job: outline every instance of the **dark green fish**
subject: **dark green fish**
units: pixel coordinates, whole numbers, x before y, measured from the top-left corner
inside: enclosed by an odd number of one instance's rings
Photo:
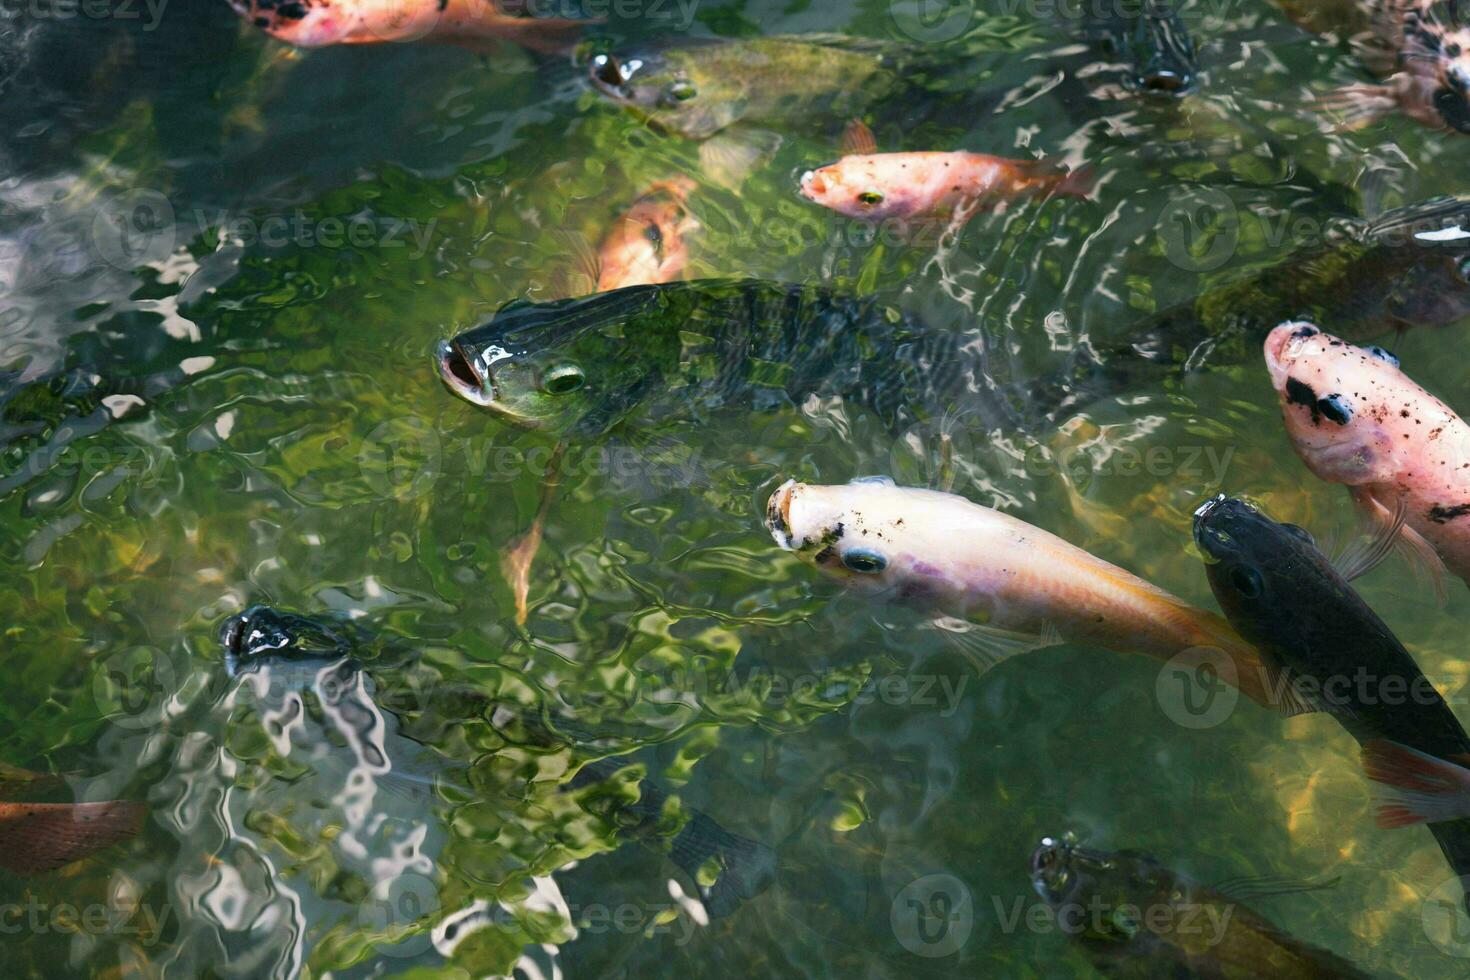
[[[357,766],[398,791],[433,786],[434,772],[422,751],[416,758],[408,752],[413,740],[399,734],[401,720],[379,702],[359,656],[369,640],[349,624],[324,622],[258,605],[224,622],[220,632],[227,672],[234,677],[260,673],[271,686],[313,691],[336,728],[332,742],[346,744],[356,756]],[[687,820],[672,833],[664,827],[671,795],[653,780],[639,780],[637,798],[630,801],[612,780],[633,762],[622,756],[596,758],[595,737],[584,733],[572,743],[580,755],[594,757],[583,763],[564,789],[579,794],[578,803],[614,827],[623,838],[645,841],[662,852],[693,881],[710,916],[728,915],[771,884],[775,871],[775,853],[765,844],[731,833],[706,814],[685,808]],[[548,747],[567,743],[566,736],[553,733],[543,721],[526,711],[492,703],[478,692],[437,688],[426,693],[430,698],[460,702],[458,711],[485,716],[508,740]],[[562,731],[575,731],[575,724],[562,724]],[[450,765],[441,759],[439,770]]]
[[[1233,628],[1258,648],[1264,661],[1278,672],[1276,688],[1313,707],[1330,713],[1361,744],[1382,738],[1443,759],[1470,753],[1470,736],[1407,650],[1347,582],[1382,557],[1402,525],[1391,526],[1344,576],[1320,553],[1307,532],[1293,525],[1276,523],[1243,501],[1221,495],[1200,506],[1194,517],[1194,538],[1206,558],[1210,586]],[[1456,875],[1470,875],[1470,818],[1430,826]]]
[[[1129,87],[1147,92],[1181,95],[1194,88],[1199,73],[1196,46],[1174,4],[1165,0],[1142,0],[1136,10],[1125,12],[1122,4],[1111,5],[1110,9],[1095,8],[1087,15],[1085,27],[1089,35],[1101,42],[1109,52],[1127,64]]]
[[[899,54],[909,49],[879,41],[817,35],[809,37],[773,37],[691,40],[658,44],[643,49],[596,55],[589,64],[589,80],[597,91],[661,130],[696,140],[705,140],[735,124],[784,125],[808,119],[843,120],[901,87]]]
[[[1279,264],[1212,288],[1195,300],[1158,313],[1138,326],[1128,349],[1113,352],[1111,356],[1134,356],[1157,362],[1197,366],[1210,362],[1238,363],[1259,357],[1259,346],[1271,328],[1288,319],[1332,323],[1339,336],[1356,341],[1415,327],[1447,325],[1470,315],[1470,201],[1451,199],[1432,201],[1398,210],[1352,231],[1344,241],[1297,255]]]
[[[1266,919],[1241,903],[1242,895],[1262,896],[1326,886],[1282,883],[1275,885],[1264,879],[1244,880],[1237,886],[1208,887],[1175,872],[1150,857],[1133,851],[1105,852],[1078,846],[1070,837],[1044,838],[1030,859],[1033,886],[1057,916],[1057,925],[1071,935],[1104,976],[1142,980],[1368,980],[1368,975],[1337,955],[1290,937]]]
[[[513,302],[488,321],[440,346],[438,369],[453,394],[517,423],[573,435],[599,435],[639,409],[648,419],[701,418],[725,409],[753,410],[802,404],[806,399],[839,396],[864,404],[896,430],[927,415],[951,411],[979,430],[1016,427],[1019,415],[988,375],[984,345],[973,337],[930,328],[916,318],[873,300],[836,296],[820,288],[749,280],[707,280],[631,287],[577,299],[537,304]]]

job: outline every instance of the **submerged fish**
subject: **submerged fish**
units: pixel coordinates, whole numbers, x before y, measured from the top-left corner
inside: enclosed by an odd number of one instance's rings
[[[653,129],[700,142],[699,157],[705,174],[716,182],[734,188],[757,167],[770,160],[782,141],[779,133],[799,124],[846,118],[903,88],[904,62],[912,59],[913,51],[891,43],[830,35],[684,40],[621,53],[599,53],[589,63],[589,78],[594,90],[643,120]]]
[[[1243,501],[1219,496],[1201,506],[1194,517],[1194,539],[1206,557],[1210,586],[1230,622],[1242,636],[1256,645],[1270,669],[1302,699],[1331,714],[1360,744],[1383,738],[1443,759],[1470,752],[1470,739],[1454,714],[1398,639],[1348,584],[1348,577],[1370,565],[1392,536],[1386,532],[1364,561],[1343,575],[1318,551],[1309,535],[1299,527],[1276,523]],[[1470,819],[1434,825],[1435,836],[1457,875],[1470,874]]]
[[[1168,659],[1188,649],[1216,649],[1234,661],[1238,687],[1260,703],[1268,703],[1258,655],[1221,619],[1033,525],[949,493],[897,486],[885,477],[832,486],[817,486],[788,481],[774,492],[767,505],[766,523],[778,544],[856,589],[917,604],[924,608],[983,624],[1002,645],[1019,641],[1021,650],[1063,641]]]
[[[1096,6],[1090,10],[1085,22],[1087,32],[1127,63],[1130,88],[1147,92],[1181,95],[1193,88],[1199,73],[1196,47],[1174,3],[1144,2],[1136,12],[1125,12],[1122,4]]]
[[[1470,200],[1431,200],[1390,212],[1369,223],[1363,223],[1342,241],[1316,249],[1305,250],[1263,270],[1240,276],[1204,292],[1196,299],[1161,311],[1134,327],[1129,346],[1104,355],[1121,361],[1139,357],[1158,363],[1196,365],[1211,360],[1237,364],[1254,355],[1257,343],[1284,318],[1295,317],[1330,323],[1345,336],[1363,340],[1408,328],[1446,325],[1470,316]]]
[[[841,396],[868,406],[890,426],[900,427],[921,418],[927,405],[964,411],[978,428],[1016,427],[1020,416],[987,373],[984,346],[963,335],[933,330],[913,317],[869,299],[838,297],[820,288],[749,280],[699,280],[660,285],[637,286],[577,299],[542,303],[511,302],[488,322],[440,345],[438,365],[443,382],[456,396],[517,423],[582,436],[601,434],[638,410],[649,418],[696,417],[729,409],[798,405],[810,398]],[[1024,405],[1025,393],[1015,393],[1016,403]]]
[[[285,689],[287,712],[277,716],[299,730],[303,716],[324,717],[334,727],[324,745],[299,745],[307,764],[322,771],[334,768],[333,757],[344,743],[353,755],[354,778],[344,781],[343,799],[371,800],[374,781],[401,794],[432,788],[437,775],[457,764],[431,754],[402,733],[399,717],[378,704],[375,686],[359,658],[365,639],[349,625],[324,622],[258,605],[226,621],[220,629],[226,667],[232,678],[259,675],[268,686]],[[727,915],[772,883],[775,853],[764,844],[730,833],[705,814],[684,807],[688,820],[671,833],[662,823],[671,795],[651,779],[638,782],[638,798],[629,801],[621,792],[598,794],[589,790],[632,764],[624,757],[604,757],[583,762],[565,788],[586,794],[580,802],[629,838],[645,840],[666,851],[671,861],[690,876],[711,915]],[[456,692],[437,687],[428,696],[466,700],[502,734],[520,732],[522,740],[548,747],[566,738],[553,734],[534,712],[493,703],[478,691]],[[352,807],[340,834],[384,834],[385,816],[378,811],[366,823],[362,805]],[[297,691],[313,691],[322,709],[307,713],[289,695]],[[590,735],[572,746],[595,756]],[[404,840],[422,840],[422,831],[402,835]]]
[[[807,199],[848,217],[872,221],[928,219],[948,220],[957,228],[979,211],[1025,196],[1040,195],[1088,197],[1092,188],[1092,173],[1085,169],[1069,173],[1047,160],[1018,160],[965,151],[876,153],[871,131],[860,124],[850,128],[844,144],[853,151],[835,162],[801,175],[799,192]]]
[[[1460,25],[1455,0],[1277,0],[1289,17],[1306,29],[1344,38],[1371,71],[1382,79],[1381,84],[1353,84],[1321,100],[1324,108],[1341,112],[1350,127],[1371,123],[1397,109],[1416,121],[1434,129],[1450,129],[1470,133],[1470,31]]]
[[[144,805],[135,801],[114,800],[89,803],[0,803],[0,866],[18,874],[29,875],[57,869],[135,836],[141,831],[147,811]]]
[[[270,0],[230,0],[235,11],[274,38],[299,47],[423,40],[480,48],[496,40],[507,40],[536,50],[548,52],[566,51],[574,44],[584,23],[566,19],[516,16],[505,11],[492,0]]]
[[[698,227],[687,208],[687,197],[695,188],[694,182],[686,177],[676,177],[654,184],[617,218],[599,245],[595,278],[597,292],[635,285],[666,283],[682,278],[688,258],[685,236]]]
[[[1374,524],[1387,524],[1401,507],[1407,516],[1400,533],[1409,552],[1437,574],[1440,558],[1453,573],[1470,582],[1470,427],[1442,402],[1419,386],[1400,369],[1398,358],[1378,347],[1361,348],[1327,334],[1310,323],[1296,322],[1278,325],[1265,339],[1265,359],[1287,429],[1298,455],[1318,478],[1348,486],[1358,506]]]
[[[1273,884],[1271,879],[1246,879],[1218,887],[1209,887],[1174,871],[1148,856],[1134,851],[1106,852],[1079,846],[1070,837],[1044,838],[1030,858],[1030,873],[1033,887],[1101,973],[1115,977],[1229,980],[1368,980],[1368,975],[1341,957],[1293,938],[1241,902],[1241,898],[1315,889],[1325,885]]]
[[[685,40],[634,51],[597,54],[589,64],[589,81],[598,92],[662,130],[702,141],[737,123],[788,124],[808,119],[845,118],[900,87],[898,46],[852,38],[816,35],[721,39]]]

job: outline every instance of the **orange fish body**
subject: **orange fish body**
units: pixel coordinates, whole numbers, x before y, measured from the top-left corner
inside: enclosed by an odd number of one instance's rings
[[[682,277],[689,255],[684,237],[697,226],[685,207],[687,198],[694,188],[694,182],[684,176],[655,184],[620,216],[604,238],[598,252],[597,292],[634,285],[667,283]]]
[[[1381,522],[1403,505],[1406,510],[1405,542],[1437,553],[1451,572],[1470,582],[1470,424],[1402,372],[1395,357],[1376,347],[1360,348],[1323,332],[1311,323],[1295,322],[1278,325],[1265,340],[1265,358],[1289,435],[1300,457],[1318,478],[1348,486],[1360,507]]]
[[[1037,193],[1087,197],[1091,191],[1088,171],[1062,172],[1048,161],[1011,159],[963,151],[942,151],[851,154],[801,177],[800,192],[807,199],[849,217],[872,221],[962,217],[998,203]]]
[[[237,12],[274,38],[299,47],[428,40],[479,48],[494,40],[511,41],[536,50],[551,52],[567,50],[575,41],[582,24],[572,20],[513,16],[502,11],[492,0],[230,0]]]
[[[41,803],[0,803],[0,866],[19,874],[34,874],[56,869],[135,836],[141,830],[146,811],[142,804],[130,800],[77,804]]]

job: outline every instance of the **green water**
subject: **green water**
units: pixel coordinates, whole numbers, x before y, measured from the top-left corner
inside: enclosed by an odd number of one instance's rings
[[[553,299],[576,263],[566,233],[592,240],[652,181],[699,167],[695,145],[655,135],[590,92],[564,60],[401,45],[291,53],[214,3],[166,9],[152,31],[129,19],[0,22],[10,61],[0,181],[0,370],[10,372],[0,462],[0,616],[5,683],[0,761],[72,776],[74,799],[143,799],[150,817],[140,838],[35,879],[0,873],[6,976],[487,976],[555,956],[565,974],[1094,976],[1065,935],[1012,918],[1035,904],[1026,861],[1041,836],[1071,830],[1098,848],[1138,848],[1205,882],[1247,875],[1342,878],[1334,888],[1257,902],[1280,926],[1381,976],[1462,977],[1467,963],[1431,942],[1426,897],[1451,875],[1427,831],[1375,829],[1353,742],[1327,719],[1281,720],[1245,703],[1207,729],[1182,727],[1156,695],[1157,663],[1073,646],[1034,652],[985,673],[915,618],[853,600],[774,545],[760,521],[765,497],[785,478],[835,483],[872,472],[934,483],[1034,522],[1193,601],[1214,606],[1189,538],[1189,514],[1207,492],[1245,492],[1326,537],[1353,527],[1346,494],[1312,479],[1289,448],[1263,368],[1254,360],[1109,394],[1050,432],[957,435],[958,462],[940,467],[920,437],[903,444],[859,406],[788,407],[662,432],[684,448],[672,463],[617,434],[571,448],[531,579],[529,620],[518,628],[498,554],[534,517],[551,439],[508,427],[446,392],[432,363],[435,343],[480,322],[510,298]],[[1293,29],[1265,2],[1195,8],[1205,78],[1199,94],[1163,104],[1087,96],[1075,30],[1031,11],[974,18],[962,61],[966,84],[914,100],[915,125],[877,131],[886,148],[1059,154],[1097,169],[1097,199],[1023,203],[973,222],[953,252],[881,241],[797,198],[794,175],[833,158],[843,119],[793,124],[772,160],[736,190],[704,184],[693,199],[692,273],[825,283],[886,298],[990,346],[998,375],[1018,383],[1057,367],[1080,342],[1120,342],[1143,317],[1245,269],[1278,261],[1328,222],[1460,190],[1465,144],[1397,118],[1354,134],[1333,131],[1304,104],[1304,90],[1364,79],[1341,49]],[[373,678],[443,767],[432,798],[379,794],[359,835],[345,834],[325,773],[274,752],[256,709],[230,692],[215,634],[223,618],[255,603],[346,619],[418,653]],[[777,854],[769,888],[703,926],[670,895],[694,887],[648,840],[624,840],[556,789],[570,752],[508,745],[483,716],[436,706],[433,691],[465,691],[575,723],[634,757],[680,801]],[[1457,583],[1444,607],[1395,560],[1359,585],[1463,715],[1469,607]],[[690,33],[731,36],[829,31],[904,41],[887,4],[699,3]],[[1454,326],[1406,335],[1396,349],[1407,371],[1463,413],[1470,401]],[[1237,245],[1215,254],[1176,217],[1222,197],[1240,212]],[[678,32],[667,20],[613,15],[598,33],[621,46]],[[476,903],[500,910],[454,946],[429,932]],[[959,903],[953,920],[921,919],[910,900],[936,882]],[[411,861],[372,831],[374,813],[417,842]],[[546,902],[554,889],[581,930]]]

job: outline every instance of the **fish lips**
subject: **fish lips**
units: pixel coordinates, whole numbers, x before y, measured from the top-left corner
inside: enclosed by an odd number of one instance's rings
[[[798,484],[794,479],[789,479],[773,492],[767,503],[765,524],[780,548],[789,551],[798,550],[792,539],[790,525],[790,509],[792,495]]]
[[[441,341],[436,351],[438,369],[441,379],[453,394],[479,407],[500,411],[504,411],[504,406],[497,400],[493,377],[487,365],[456,338],[449,341]]]
[[[1206,558],[1213,561],[1223,560],[1230,550],[1232,539],[1229,528],[1243,519],[1259,516],[1259,512],[1245,501],[1220,493],[1202,503],[1194,512],[1192,530],[1194,541]]]

